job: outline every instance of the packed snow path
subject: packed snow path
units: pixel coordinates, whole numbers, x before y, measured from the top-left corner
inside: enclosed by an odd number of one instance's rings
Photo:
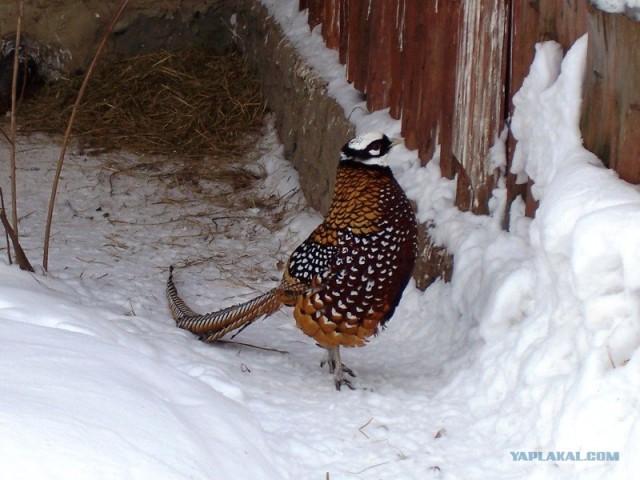
[[[424,437],[430,441],[444,425],[420,414],[423,402],[439,384],[443,368],[437,356],[415,355],[419,351],[444,352],[438,343],[452,347],[453,328],[415,335],[421,294],[411,287],[390,329],[364,349],[346,352],[343,359],[358,373],[358,390],[337,395],[329,374],[319,366],[323,351],[296,329],[289,308],[248,328],[234,340],[245,344],[201,344],[195,336],[174,327],[163,292],[169,264],[179,265],[176,277],[186,298],[201,311],[236,303],[277,284],[289,253],[321,219],[319,215],[304,209],[295,171],[280,157],[281,148],[270,130],[260,148],[267,152],[258,162],[267,177],[256,185],[256,191],[237,194],[279,199],[263,212],[254,207],[239,212],[233,201],[221,206],[178,187],[172,189],[151,175],[146,179],[105,168],[105,158],[73,154],[68,158],[61,184],[54,224],[49,276],[32,275],[4,265],[0,289],[4,367],[8,370],[2,396],[9,418],[2,425],[3,452],[12,452],[13,462],[1,462],[3,478],[62,478],[72,472],[97,478],[260,478],[304,478],[312,472],[347,473],[392,470],[397,462],[407,462],[413,449],[423,450]],[[39,259],[47,191],[41,187],[53,170],[57,150],[47,138],[21,140],[19,182],[22,242],[34,265]],[[428,469],[437,466],[437,457],[425,453],[410,459]],[[263,216],[281,217],[283,227],[272,233]]]

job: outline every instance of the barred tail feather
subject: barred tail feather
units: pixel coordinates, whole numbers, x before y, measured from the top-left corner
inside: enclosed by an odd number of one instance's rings
[[[173,280],[173,273],[174,267],[170,265],[169,272],[166,288],[166,293],[170,310],[171,310],[174,320],[178,321],[180,318],[188,316],[197,315],[197,313],[190,309],[179,296]]]
[[[171,268],[167,283],[166,292],[170,309],[178,327],[185,329],[200,335],[203,341],[212,342],[219,339],[229,332],[245,326],[262,316],[269,315],[278,310],[282,304],[279,294],[280,289],[276,288],[245,303],[225,308],[221,310],[205,314],[198,314],[188,307],[178,294],[172,276],[173,268]]]

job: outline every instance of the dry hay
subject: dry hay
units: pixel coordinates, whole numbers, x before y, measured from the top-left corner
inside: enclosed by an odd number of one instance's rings
[[[206,155],[215,157],[238,158],[245,154],[249,148],[245,135],[258,132],[261,126],[264,109],[258,80],[251,73],[242,57],[234,52],[216,53],[199,50],[177,52],[159,51],[105,63],[98,67],[90,80],[73,127],[73,135],[80,138],[84,147],[106,151],[123,148],[139,155],[161,155],[187,157],[200,157]],[[23,132],[43,131],[50,133],[64,133],[83,76],[76,76],[48,85],[33,99],[23,105],[20,114],[20,125]]]
[[[142,157],[136,165],[109,166],[124,173],[158,171],[153,165],[163,164],[162,171],[170,171],[170,183],[198,186],[201,181],[229,183],[236,190],[250,187],[259,175],[241,166],[255,149],[255,141],[263,126],[264,103],[261,96],[259,81],[250,71],[244,59],[236,52],[218,53],[200,50],[186,50],[181,52],[158,51],[99,64],[91,78],[76,116],[72,132],[82,151],[92,154],[124,149]],[[83,77],[79,75],[46,85],[36,96],[22,104],[18,115],[21,133],[44,132],[54,134],[64,134]]]

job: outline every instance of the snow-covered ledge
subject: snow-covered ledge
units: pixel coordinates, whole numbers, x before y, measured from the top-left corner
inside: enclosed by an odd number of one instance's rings
[[[328,94],[326,81],[317,75],[309,65],[303,60],[264,6],[257,0],[237,0],[236,14],[232,22],[238,42],[261,78],[268,107],[274,114],[277,131],[284,148],[285,155],[294,165],[299,173],[301,186],[310,205],[323,212],[328,208],[335,181],[335,173],[340,148],[355,132],[355,128],[346,118],[343,108]]]

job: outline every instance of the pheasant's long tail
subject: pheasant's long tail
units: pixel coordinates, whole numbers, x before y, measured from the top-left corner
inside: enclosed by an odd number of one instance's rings
[[[205,314],[199,314],[190,309],[179,296],[173,280],[173,268],[171,268],[166,288],[167,297],[170,309],[178,327],[185,329],[200,335],[202,340],[208,342],[216,341],[229,332],[245,326],[262,316],[270,315],[279,309],[283,305],[278,287],[245,303],[229,307],[218,311]]]

